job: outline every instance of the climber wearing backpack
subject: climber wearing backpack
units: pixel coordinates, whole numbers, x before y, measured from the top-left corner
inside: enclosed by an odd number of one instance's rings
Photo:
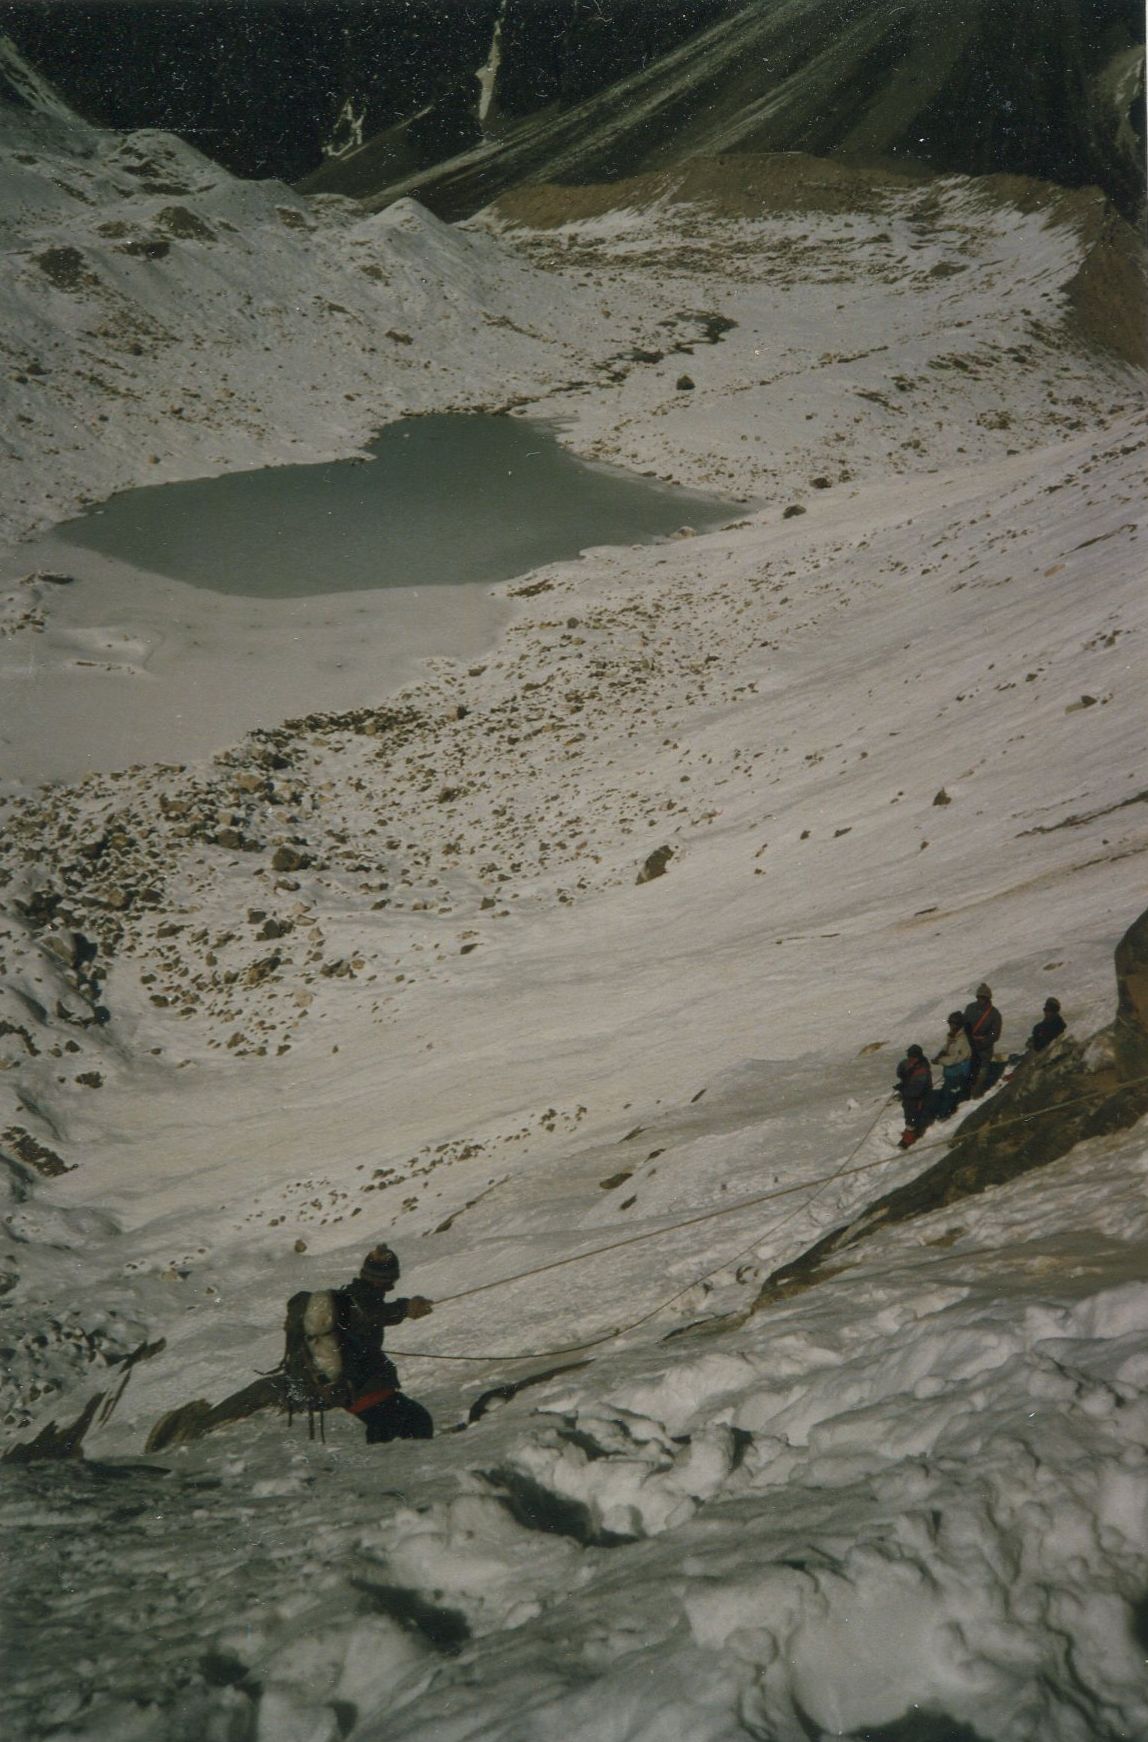
[[[400,1275],[399,1259],[388,1246],[375,1247],[364,1260],[357,1278],[337,1292],[346,1306],[341,1316],[344,1371],[352,1398],[345,1407],[365,1424],[367,1443],[385,1442],[397,1438],[432,1438],[433,1424],[429,1411],[400,1392],[396,1370],[381,1348],[386,1327],[426,1316],[432,1311],[433,1303],[422,1296],[386,1300]]]
[[[380,1245],[366,1255],[357,1277],[339,1289],[296,1294],[288,1304],[284,1369],[289,1407],[307,1410],[310,1417],[331,1407],[343,1407],[364,1423],[368,1443],[387,1442],[397,1438],[419,1439],[433,1437],[433,1421],[427,1409],[402,1394],[395,1368],[382,1350],[385,1328],[430,1314],[433,1302],[420,1296],[390,1300],[386,1298],[401,1274],[398,1258],[390,1248]]]

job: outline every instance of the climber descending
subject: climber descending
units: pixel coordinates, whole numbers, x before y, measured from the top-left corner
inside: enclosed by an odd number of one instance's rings
[[[402,1394],[395,1368],[382,1350],[385,1328],[430,1314],[434,1303],[422,1296],[386,1299],[401,1273],[398,1258],[388,1246],[378,1246],[368,1253],[356,1278],[339,1289],[297,1293],[288,1304],[283,1368],[290,1407],[314,1413],[341,1406],[364,1423],[368,1443],[433,1437],[433,1421],[426,1408]]]

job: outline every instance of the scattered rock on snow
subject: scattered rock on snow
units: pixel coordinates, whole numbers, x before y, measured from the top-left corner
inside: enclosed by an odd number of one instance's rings
[[[32,1167],[43,1176],[50,1178],[75,1170],[74,1164],[68,1164],[58,1153],[41,1143],[21,1126],[11,1126],[0,1137],[0,1144],[19,1160]]]
[[[648,856],[636,878],[636,885],[642,885],[663,875],[673,855],[673,850],[667,846],[661,846]]]
[[[308,868],[313,863],[309,854],[294,847],[284,844],[277,848],[272,859],[272,869],[277,872],[289,872]]]

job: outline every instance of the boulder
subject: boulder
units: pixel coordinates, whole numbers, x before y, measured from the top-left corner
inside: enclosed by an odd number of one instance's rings
[[[308,868],[312,863],[311,855],[293,846],[284,843],[276,849],[272,859],[272,869],[277,872],[290,872]]]
[[[668,846],[663,845],[648,856],[636,878],[637,885],[642,885],[663,875],[673,855],[673,850]]]
[[[73,940],[78,934],[66,931],[50,934],[41,941],[44,951],[68,968],[75,966],[78,958]]]

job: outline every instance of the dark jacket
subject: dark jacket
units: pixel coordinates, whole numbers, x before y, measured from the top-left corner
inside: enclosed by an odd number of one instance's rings
[[[1003,1022],[1001,1014],[992,1003],[983,1004],[978,1000],[968,1006],[964,1013],[964,1020],[975,1060],[991,1059],[1002,1030]]]
[[[930,1095],[932,1088],[932,1075],[930,1065],[925,1058],[906,1057],[897,1064],[898,1091],[906,1108],[918,1106]]]
[[[1066,1030],[1066,1023],[1059,1013],[1053,1013],[1045,1017],[1034,1026],[1029,1041],[1029,1047],[1034,1051],[1043,1051]]]
[[[382,1350],[385,1328],[402,1322],[407,1317],[409,1298],[388,1299],[381,1290],[359,1277],[338,1291],[339,1319],[344,1370],[353,1398],[381,1389],[399,1389],[397,1371]]]

